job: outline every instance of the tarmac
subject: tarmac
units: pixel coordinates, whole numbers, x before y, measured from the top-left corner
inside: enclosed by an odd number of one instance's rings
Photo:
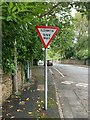
[[[44,66],[33,66],[32,69],[32,77],[31,79],[23,89],[19,95],[11,95],[11,97],[7,99],[5,103],[3,104],[2,109],[2,114],[3,120],[12,119],[10,118],[17,119],[19,118],[24,119],[36,119],[38,120],[44,118],[42,119],[47,119],[49,120],[51,119],[56,120],[54,119],[60,120],[60,118],[58,110],[58,106],[56,100],[56,96],[54,84],[52,81],[52,75],[50,74],[48,74],[48,94],[47,109],[46,111],[44,105],[45,107],[44,88]]]

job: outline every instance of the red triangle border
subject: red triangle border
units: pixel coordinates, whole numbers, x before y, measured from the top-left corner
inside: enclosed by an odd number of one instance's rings
[[[44,46],[44,48],[47,48],[48,46],[54,38],[56,34],[59,30],[59,28],[58,27],[50,26],[35,26],[36,30],[37,34],[38,32],[38,36],[39,36],[41,41]],[[56,29],[55,33],[54,33],[46,45],[38,29],[39,28],[47,28]]]

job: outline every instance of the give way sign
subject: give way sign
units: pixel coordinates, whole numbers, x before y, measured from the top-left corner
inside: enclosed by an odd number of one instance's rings
[[[35,26],[37,32],[43,45],[44,45],[44,49],[45,47],[46,49],[55,36],[59,29],[58,27],[50,26]]]

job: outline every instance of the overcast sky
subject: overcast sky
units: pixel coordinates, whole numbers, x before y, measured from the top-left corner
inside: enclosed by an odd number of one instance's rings
[[[74,18],[75,14],[76,13],[77,13],[76,9],[72,8],[71,9],[71,14]]]

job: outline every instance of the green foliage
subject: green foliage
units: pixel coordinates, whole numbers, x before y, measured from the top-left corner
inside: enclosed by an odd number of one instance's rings
[[[69,47],[69,48],[65,50],[65,59],[72,59],[74,56],[74,52],[75,52],[73,47]]]
[[[80,51],[76,53],[76,58],[79,59],[87,59],[88,57],[88,50],[80,50]]]
[[[72,42],[74,37],[73,25],[71,23],[73,20],[71,16],[70,15],[70,10],[67,10],[67,12],[65,11],[64,10],[62,16],[57,15],[61,18],[58,18],[56,23],[55,23],[60,29],[57,36],[55,38],[52,42],[51,45],[52,53],[54,50],[54,53],[58,53],[61,57],[65,57],[66,53],[66,52],[69,48],[73,46]],[[54,23],[56,20],[53,22]]]
[[[15,69],[14,56],[14,52],[16,52],[17,61],[23,63],[27,61],[31,61],[32,57],[34,59],[42,59],[43,56],[42,45],[37,35],[35,28],[35,26],[40,24],[41,22],[41,18],[39,18],[40,14],[43,14],[51,5],[52,4],[42,3],[38,3],[18,2],[3,2],[2,5],[2,25],[3,41],[2,46],[3,44],[3,50],[2,48],[3,54],[2,56],[3,60],[3,66],[4,72],[8,73],[12,73],[16,68]],[[17,51],[14,51],[14,44],[16,40],[16,47]]]
[[[85,59],[89,58],[88,49],[88,23],[87,16],[89,16],[88,9],[87,10],[88,3],[82,3],[76,4],[78,3],[74,3],[70,5],[73,6],[79,11],[76,15],[75,18],[72,18],[70,15],[70,9],[64,9],[68,11],[66,12],[64,11],[60,13],[61,16],[59,16],[59,13],[58,15],[58,19],[60,17],[60,21],[56,20],[56,25],[59,26],[60,30],[58,35],[52,43],[51,46],[51,50],[54,56],[56,53],[60,54],[61,58],[70,59],[70,58],[81,59]],[[54,20],[53,24],[55,22]],[[76,44],[75,42],[76,39]],[[51,56],[51,53],[50,54]]]
[[[74,45],[75,51],[76,55],[75,53],[76,58],[81,59],[87,59],[88,57],[88,22],[86,18],[86,15],[85,15],[82,17],[81,13],[77,13],[75,17],[74,25],[75,33],[75,37],[77,41],[76,42]]]
[[[13,74],[12,71],[15,71],[15,67],[12,60],[11,62],[10,59],[11,58],[4,60],[6,62],[3,64],[4,72],[6,73]]]
[[[90,2],[76,2],[71,5],[74,6],[74,8],[77,8],[75,9],[83,15],[81,16],[86,15],[87,16],[87,20],[90,20]]]
[[[71,6],[75,5],[75,4],[75,3],[63,3],[65,2],[58,3],[38,2],[3,2],[2,5],[2,34],[3,44],[2,42],[3,47],[2,52],[3,52],[2,56],[3,60],[3,68],[5,72],[10,73],[16,69],[15,67],[14,60],[14,44],[16,40],[16,47],[17,51],[16,53],[17,61],[23,63],[27,61],[31,61],[33,59],[31,58],[36,59],[38,60],[43,58],[43,49],[42,51],[43,46],[38,36],[37,35],[35,28],[36,25],[46,25],[46,22],[48,25],[60,27],[59,28],[60,30],[55,38],[52,42],[50,46],[49,56],[53,58],[53,56],[69,57],[73,56],[74,50],[77,50],[78,48],[78,52],[82,48],[82,50],[88,49],[86,47],[87,43],[86,41],[87,37],[87,36],[84,30],[88,29],[87,28],[85,18],[84,19],[81,24],[82,25],[83,23],[83,26],[79,28],[79,23],[80,23],[79,19],[74,23],[75,25],[75,29],[77,28],[78,30],[76,31],[80,32],[80,36],[76,35],[75,37],[79,40],[78,41],[75,45],[73,42],[74,36],[74,29],[73,31],[74,25],[71,23],[73,23],[73,19],[70,14],[70,10]],[[79,5],[76,4],[80,9],[81,7],[80,3]],[[87,3],[86,5],[85,3],[86,8],[88,7]],[[82,45],[82,40],[85,44]],[[82,52],[76,53],[77,55]],[[85,52],[85,57],[86,56],[87,53]],[[82,36],[81,34],[80,30],[81,32],[82,30]],[[73,47],[74,49],[73,51],[72,49]],[[79,18],[80,16],[76,17]],[[84,46],[85,48],[85,49],[84,49],[83,48]],[[84,24],[83,22],[84,20]]]

